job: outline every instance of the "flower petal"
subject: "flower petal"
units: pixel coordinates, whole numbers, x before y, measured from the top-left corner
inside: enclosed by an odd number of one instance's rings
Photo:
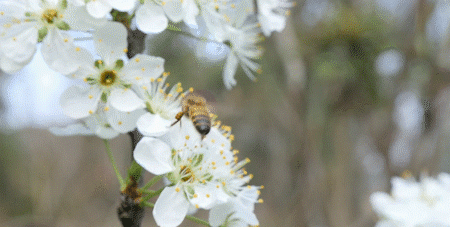
[[[165,14],[163,9],[159,6],[148,0],[146,3],[136,10],[136,20],[137,26],[142,32],[149,33],[159,33],[163,31],[167,28],[168,24],[168,19]]]
[[[117,131],[122,133],[126,133],[136,128],[136,124],[137,120],[146,112],[142,109],[140,109],[130,112],[125,112],[119,111],[114,108],[110,108],[106,113],[107,120],[111,127]]]
[[[61,104],[64,114],[70,117],[78,119],[86,117],[95,112],[97,108],[102,92],[97,88],[86,89],[79,86],[72,86],[63,93],[61,97]]]
[[[85,125],[81,123],[74,123],[76,124],[71,124],[64,127],[55,127],[49,128],[49,131],[53,134],[57,136],[63,136],[82,135],[92,135],[95,133]]]
[[[178,22],[182,20],[183,18],[183,12],[182,5],[182,1],[178,0],[166,0],[162,7],[164,10],[168,18],[173,22]]]
[[[170,126],[172,122],[165,119],[160,116],[160,115],[156,114],[146,113],[139,118],[137,122],[137,129],[145,136],[151,136],[156,137],[161,136],[168,132]]]
[[[226,220],[229,214],[233,212],[233,206],[230,204],[232,203],[224,203],[226,204],[221,204],[212,208],[209,213],[209,222],[211,226],[216,227],[221,226]]]
[[[81,51],[81,47],[76,47],[73,43],[73,38],[57,29],[51,29],[43,40],[43,44],[41,50],[42,55],[45,61],[51,69],[66,75],[75,72],[80,66],[84,61],[85,56],[87,51]]]
[[[14,1],[0,1],[0,7],[2,10],[4,16],[7,17],[19,18],[23,18],[25,17],[25,13],[27,10],[26,6],[26,2],[22,1],[16,1],[18,0]]]
[[[112,6],[108,4],[103,1],[91,1],[86,4],[86,8],[90,15],[91,15],[96,18],[103,18],[111,11],[112,7]]]
[[[129,11],[133,9],[134,8],[136,4],[136,0],[110,0],[108,1],[113,8],[123,12],[125,11]]]
[[[198,205],[199,208],[206,209],[211,209],[215,204],[216,206],[216,197],[214,193],[214,188],[216,187],[212,184],[208,184],[204,186],[202,185],[201,185],[194,188],[196,196],[197,197],[189,198],[191,204]]]
[[[121,78],[123,78],[134,84],[138,84],[139,85],[145,83],[149,83],[151,78],[156,78],[160,76],[164,71],[164,64],[165,60],[163,58],[145,55],[143,54],[138,54],[131,59],[124,67],[121,72]]]
[[[177,226],[181,224],[185,217],[187,213],[189,207],[189,203],[186,199],[184,194],[180,189],[177,193],[176,186],[166,187],[162,192],[155,204],[153,211],[153,215],[158,226]]]
[[[0,53],[0,68],[5,72],[11,74],[16,72],[20,70],[32,60],[34,58],[30,58],[29,61],[27,61],[19,63],[12,60],[8,58],[4,57],[2,53]]]
[[[98,53],[106,64],[112,66],[116,60],[120,59],[125,53],[127,46],[127,32],[125,27],[121,23],[115,22],[108,22],[107,24],[97,29],[93,36],[95,46]]]
[[[230,51],[230,53],[229,53],[224,67],[223,76],[224,83],[226,88],[229,89],[236,85],[236,81],[234,78],[238,65],[238,60],[234,53]]]
[[[104,26],[107,22],[107,18],[96,18],[91,15],[84,6],[80,7],[72,6],[74,5],[69,4],[68,7],[65,12],[65,22],[67,22],[72,30],[85,31],[87,31],[93,28]]]
[[[36,51],[36,46],[38,38],[38,32],[35,26],[36,23],[31,22],[29,23],[15,24],[8,29],[4,31],[4,33],[0,39],[0,51],[3,52],[4,56],[13,60],[18,63],[30,61]]]
[[[145,105],[143,101],[137,96],[135,92],[130,89],[122,89],[119,88],[112,90],[110,95],[108,98],[108,103],[113,107],[120,111],[126,112],[130,112],[136,110],[140,108],[145,108]]]
[[[184,16],[183,21],[187,24],[191,26],[196,27],[198,26],[196,21],[196,17],[199,13],[199,10],[197,6],[193,0],[184,0],[183,2],[183,6]]]
[[[171,148],[165,143],[158,139],[153,138],[149,137],[144,137],[137,144],[133,154],[135,161],[145,169],[150,172],[156,175],[161,175],[173,171],[174,168],[171,163]]]

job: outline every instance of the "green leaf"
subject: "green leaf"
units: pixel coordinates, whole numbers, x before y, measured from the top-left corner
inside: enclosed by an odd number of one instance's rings
[[[38,32],[38,42],[42,42],[44,38],[45,38],[48,33],[48,28],[46,27],[41,28]]]

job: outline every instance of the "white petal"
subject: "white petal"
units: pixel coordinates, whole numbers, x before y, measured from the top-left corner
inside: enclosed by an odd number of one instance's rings
[[[115,22],[110,22],[102,27],[97,29],[93,37],[95,46],[98,53],[102,58],[107,65],[111,65],[117,60],[121,58],[125,53],[127,46],[127,32],[125,27],[121,23]]]
[[[267,14],[269,15],[258,14],[258,21],[259,21],[261,25],[261,29],[263,32],[265,36],[270,36],[271,32],[274,31],[280,32],[285,28],[286,22],[286,17],[273,13]]]
[[[142,32],[149,33],[159,33],[163,31],[167,28],[168,24],[168,19],[165,14],[163,9],[159,6],[148,0],[146,3],[136,10],[136,20],[137,26]]]
[[[97,1],[91,1],[86,4],[87,12],[88,10],[89,14],[96,18],[103,18],[112,10],[112,6],[108,4],[103,1],[95,0]]]
[[[178,0],[166,0],[162,7],[164,10],[167,16],[170,20],[174,22],[178,22],[182,20],[183,18],[183,12],[182,5],[182,1]]]
[[[76,59],[78,67],[75,72],[65,75],[71,78],[83,79],[98,72],[97,70],[94,66],[94,59],[91,53],[87,50],[83,48],[77,49],[75,50],[79,52],[76,55]]]
[[[8,58],[4,57],[2,53],[0,53],[0,68],[5,72],[11,74],[16,72],[20,70],[32,60],[34,58],[30,58],[29,61],[27,61],[19,63],[12,60]]]
[[[110,5],[115,9],[116,9],[123,12],[125,11],[129,11],[133,9],[134,8],[136,4],[136,0],[109,0]]]
[[[164,71],[164,64],[165,60],[163,58],[145,55],[143,54],[138,54],[130,60],[123,68],[121,72],[121,78],[124,78],[130,82],[134,84],[138,84],[149,83],[151,78],[156,78],[160,76]]]
[[[254,211],[250,210],[246,207],[240,202],[236,200],[232,200],[232,203],[234,207],[235,215],[241,220],[248,224],[253,226],[255,225],[259,225],[259,220],[258,222],[256,215],[252,212]]]
[[[224,223],[227,218],[228,215],[233,212],[233,207],[230,202],[213,207],[210,211],[209,214],[209,222],[211,226],[216,227],[220,226]]]
[[[92,130],[85,125],[81,123],[75,123],[77,124],[72,124],[65,127],[55,127],[49,128],[49,131],[53,134],[57,136],[63,136],[82,135],[93,135],[94,133]]]
[[[171,127],[169,133],[167,134],[170,146],[176,149],[181,148],[183,148],[185,145],[189,147],[194,147],[195,145],[199,145],[201,142],[201,136],[195,128],[191,120],[186,117],[182,117],[182,119],[176,124]],[[185,139],[188,138],[190,139]]]
[[[106,110],[106,115],[108,122],[111,126],[113,128],[117,131],[122,133],[126,133],[136,128],[136,124],[137,120],[146,112],[142,109],[140,109],[130,112],[123,112],[119,111],[114,108],[110,108],[107,112]]]
[[[162,192],[155,204],[153,211],[153,215],[158,226],[177,226],[181,224],[185,217],[187,213],[189,207],[189,203],[186,199],[181,189],[178,193],[176,190],[177,186],[170,187],[166,187]]]
[[[170,126],[172,122],[165,119],[160,116],[160,115],[156,114],[146,113],[139,118],[137,122],[137,129],[145,136],[151,136],[156,137],[161,136],[168,132]]]
[[[84,120],[86,124],[90,129],[92,131],[99,137],[103,139],[111,139],[118,136],[119,132],[115,131],[112,127],[107,126],[106,116],[100,112],[100,114],[95,114],[91,115]]]
[[[171,148],[165,143],[158,139],[153,138],[149,137],[144,137],[137,144],[133,154],[135,161],[145,169],[150,172],[156,175],[161,175],[173,171],[174,168],[171,163]]]
[[[118,136],[120,133],[116,131],[112,128],[108,127],[98,126],[95,133],[97,136],[103,139],[112,139]]]
[[[5,57],[9,58],[18,63],[29,61],[33,56],[36,50],[36,45],[38,38],[38,30],[34,27],[37,23],[24,23],[14,25],[4,32],[6,33],[2,35],[0,39],[0,50],[4,55]]]
[[[85,6],[80,7],[76,7],[72,5],[69,4],[69,5],[65,12],[65,22],[67,22],[72,30],[87,31],[91,29],[103,26],[107,23],[107,19],[105,18],[96,18],[89,14]]]
[[[145,108],[145,105],[143,101],[137,96],[135,92],[130,89],[121,89],[117,88],[117,89],[112,90],[110,95],[108,98],[108,103],[113,107],[120,111],[126,112],[130,112],[136,110],[140,108]]]
[[[61,104],[64,114],[70,117],[78,119],[86,117],[95,112],[97,108],[102,92],[97,88],[83,88],[79,86],[72,86],[63,93],[61,97]]]
[[[83,62],[87,51],[81,51],[81,47],[76,47],[73,43],[73,38],[57,29],[51,29],[43,40],[43,44],[41,50],[42,55],[45,61],[51,69],[66,75],[75,72],[80,66]]]
[[[229,53],[224,67],[223,76],[224,83],[226,88],[229,89],[236,85],[236,81],[234,78],[238,65],[238,60],[234,53],[230,51],[230,53]]]
[[[197,6],[193,0],[184,0],[183,2],[183,6],[184,16],[183,21],[187,24],[194,27],[197,27],[196,17],[199,13],[199,10]]]
[[[25,16],[25,12],[27,11],[26,4],[24,1],[19,1],[15,0],[17,1],[0,1],[0,8],[1,10],[4,14],[4,16],[8,16],[16,18],[24,18]]]
[[[189,199],[191,203],[192,204],[197,205],[200,207],[198,208],[207,209],[211,209],[215,204],[216,206],[216,197],[214,193],[214,190],[215,186],[211,184],[209,184],[205,186],[198,186],[194,188],[195,192],[196,195],[197,193],[197,198],[191,198]]]
[[[86,4],[84,0],[69,0],[69,4],[70,3],[75,6],[77,7],[82,6],[84,6]]]

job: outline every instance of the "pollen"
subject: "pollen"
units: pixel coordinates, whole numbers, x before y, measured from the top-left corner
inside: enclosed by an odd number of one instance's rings
[[[245,160],[248,164],[251,160],[249,158],[246,158]]]
[[[225,186],[226,184],[226,182],[222,182],[222,185]]]
[[[260,192],[262,191],[258,190],[255,192],[259,195],[262,193]]]
[[[264,185],[261,185],[260,188],[263,189],[264,189]]]
[[[163,6],[167,3],[164,1],[162,1],[161,4]]]
[[[142,89],[147,90],[148,89],[147,86],[142,86]]]
[[[162,78],[158,78],[157,81],[157,82],[161,82],[162,80]]]
[[[216,188],[220,188],[220,185],[216,185]]]
[[[121,120],[120,122],[119,120],[118,125],[122,125],[123,124]]]
[[[259,199],[258,201],[259,203],[263,203],[265,201],[263,199]]]
[[[216,163],[214,161],[210,164],[215,165]]]
[[[4,14],[3,10],[2,12],[1,10],[0,15],[3,16]]]
[[[183,89],[182,87],[178,87],[176,91],[179,93],[180,93],[184,90]]]
[[[192,88],[193,87],[189,88],[189,92],[193,92],[195,90]]]
[[[212,167],[213,171],[214,170],[218,168],[215,166]]]
[[[210,196],[210,194],[206,194],[206,197],[209,198]]]
[[[109,109],[109,107],[105,107],[104,110],[104,111],[108,111]]]
[[[231,163],[227,161],[226,160],[225,165],[229,165]]]
[[[195,206],[198,210],[199,206],[197,203]]]
[[[196,198],[198,197],[198,194],[194,194],[193,197]]]
[[[13,37],[13,41],[17,41],[17,38],[15,37]]]
[[[140,70],[144,71],[147,69],[143,68]]]
[[[140,77],[135,77],[135,80],[140,80],[142,78]]]
[[[151,78],[150,81],[153,82],[156,80],[153,78]]]
[[[135,60],[136,62],[140,62],[140,58],[136,58]]]
[[[178,192],[180,192],[180,188],[178,187],[176,187],[175,191]]]
[[[102,42],[104,40],[100,39],[99,38],[98,42]]]
[[[89,114],[93,114],[93,111],[91,110],[89,110]]]
[[[75,49],[77,52],[80,51],[80,47],[76,47]]]
[[[91,99],[94,97],[91,95],[88,96],[90,100]]]
[[[220,150],[220,154],[223,155],[224,151],[222,150]]]
[[[163,76],[166,77],[169,75],[167,72],[163,72]]]
[[[124,53],[127,53],[128,51],[127,47],[126,49],[125,47],[123,50]]]
[[[68,42],[68,39],[66,38],[65,37],[64,42]]]
[[[188,139],[190,138],[188,134],[185,138],[187,139],[185,140],[190,140]]]

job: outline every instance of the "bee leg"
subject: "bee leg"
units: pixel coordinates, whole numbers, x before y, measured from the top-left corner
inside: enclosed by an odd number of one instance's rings
[[[177,123],[181,120],[181,119],[182,118],[178,119],[173,123],[169,126],[171,127]],[[181,121],[180,124],[181,126]]]

